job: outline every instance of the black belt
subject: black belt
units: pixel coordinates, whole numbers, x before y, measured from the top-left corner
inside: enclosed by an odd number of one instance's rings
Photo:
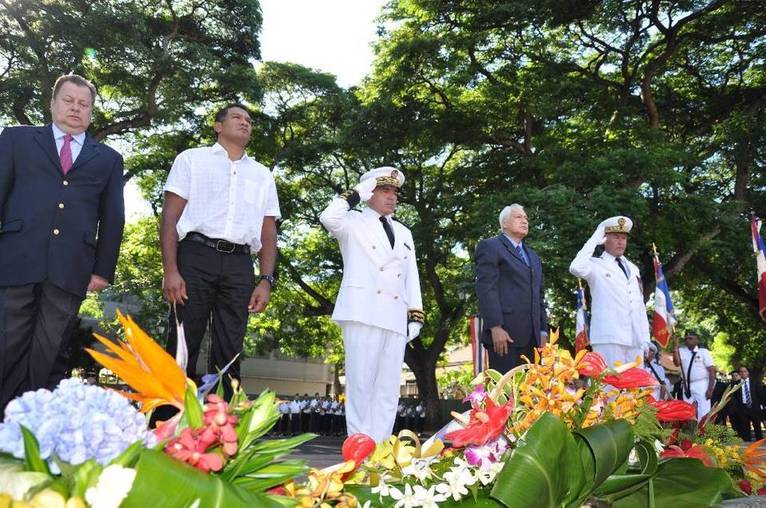
[[[237,244],[221,239],[216,239],[210,238],[200,233],[194,232],[190,232],[183,239],[203,244],[214,249],[219,252],[227,254],[245,254],[249,255],[251,251],[250,246],[246,244]]]

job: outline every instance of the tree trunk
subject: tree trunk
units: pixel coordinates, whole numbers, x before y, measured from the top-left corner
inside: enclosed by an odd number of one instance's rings
[[[407,346],[405,354],[405,362],[410,368],[415,376],[420,398],[424,402],[426,409],[426,428],[431,429],[438,429],[443,423],[443,418],[440,411],[438,384],[436,378],[436,360],[429,355],[423,350],[418,351],[414,348]]]

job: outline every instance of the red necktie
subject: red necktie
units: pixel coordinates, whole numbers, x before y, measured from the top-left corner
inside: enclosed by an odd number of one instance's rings
[[[72,166],[73,164],[72,154],[71,147],[71,142],[73,138],[71,134],[66,134],[64,137],[64,141],[60,153],[60,162],[63,174],[66,175]]]

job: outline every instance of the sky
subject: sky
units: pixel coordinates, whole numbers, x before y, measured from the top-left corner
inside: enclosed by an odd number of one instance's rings
[[[263,24],[260,38],[262,61],[292,62],[336,75],[339,86],[348,87],[359,83],[369,71],[373,60],[372,42],[376,40],[377,25],[375,21],[386,1],[382,0],[260,0],[263,17]],[[135,183],[129,182],[125,189],[126,210],[127,220],[131,222],[142,216],[151,213],[148,204],[143,200]]]

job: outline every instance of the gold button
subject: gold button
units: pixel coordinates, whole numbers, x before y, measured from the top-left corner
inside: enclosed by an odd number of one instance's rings
[[[377,294],[381,294],[381,292],[383,291],[379,290],[378,289]]]
[[[60,233],[59,229],[54,229],[53,232],[54,235],[59,235]]]
[[[63,209],[65,207],[64,203],[59,203],[58,207],[59,209]]]
[[[394,299],[398,299],[398,296],[394,296]]]
[[[398,278],[402,276],[401,275],[400,273],[398,274],[397,275]]]
[[[381,267],[380,270],[381,272],[384,271],[384,267]]]
[[[374,245],[373,244],[372,249],[376,249],[376,246]]]
[[[63,184],[64,186],[68,186],[69,184],[68,180],[63,180]]]

